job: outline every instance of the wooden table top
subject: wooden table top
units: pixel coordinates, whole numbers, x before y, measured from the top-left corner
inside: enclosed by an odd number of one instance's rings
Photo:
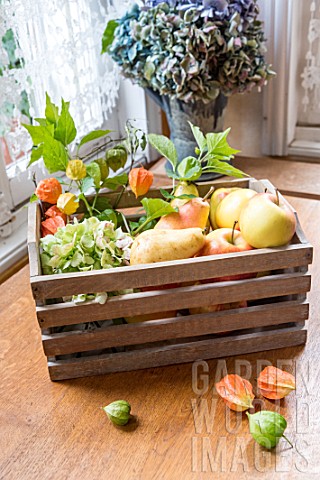
[[[28,267],[24,268],[0,286],[0,318],[1,324],[0,347],[0,419],[0,479],[10,480],[83,479],[133,480],[138,479],[248,479],[252,478],[281,479],[320,478],[319,436],[320,432],[320,384],[319,380],[320,328],[319,322],[320,296],[319,230],[320,202],[316,200],[290,197],[289,201],[298,212],[303,229],[315,249],[312,268],[312,289],[309,295],[310,313],[308,341],[305,347],[297,347],[208,361],[208,374],[199,366],[196,382],[192,376],[192,364],[187,364],[52,383],[49,379],[29,283]],[[294,449],[289,449],[283,439],[272,453],[264,450],[255,443],[249,434],[246,416],[231,412],[217,396],[213,387],[225,372],[234,373],[240,367],[243,375],[247,371],[255,388],[256,372],[264,362],[270,362],[292,372],[297,371],[297,390],[278,403],[258,397],[256,402],[271,410],[277,409],[288,421],[287,436],[294,444]],[[110,423],[101,407],[117,399],[126,399],[131,403],[136,422],[125,428],[117,428]]]

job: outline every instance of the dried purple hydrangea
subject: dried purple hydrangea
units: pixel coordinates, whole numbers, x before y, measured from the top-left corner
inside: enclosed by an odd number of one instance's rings
[[[146,0],[135,6],[119,20],[109,52],[112,57],[119,65],[124,75],[145,88],[150,88],[158,94],[171,96],[185,102],[193,102],[199,100],[207,103],[217,97],[220,92],[228,96],[236,93],[250,91],[254,86],[262,87],[274,73],[264,59],[265,42],[262,24],[257,18],[259,11],[255,0],[168,0],[164,1],[154,0]]]

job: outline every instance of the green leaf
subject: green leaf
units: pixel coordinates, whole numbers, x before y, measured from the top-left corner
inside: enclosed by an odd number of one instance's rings
[[[110,202],[108,198],[103,196],[99,195],[96,201],[95,205],[95,209],[99,211],[100,212],[102,212],[107,209],[111,209],[112,207]],[[93,200],[92,201],[93,203]]]
[[[36,194],[35,193],[31,195],[30,199],[30,203],[33,203],[38,200],[38,198]]]
[[[116,229],[117,227],[117,217],[116,212],[112,209],[106,209],[100,213],[97,217],[100,221],[109,220],[107,221],[112,221]]]
[[[87,192],[87,191],[95,186],[93,178],[90,176],[86,176],[85,178],[81,180],[81,192],[83,193]]]
[[[166,164],[165,169],[166,173],[168,177],[173,179],[180,180],[180,176],[176,173],[167,165]]]
[[[22,124],[27,130],[29,133],[32,139],[34,145],[36,146],[42,143],[47,139],[53,137],[54,131],[54,127],[53,125],[45,126],[40,126],[42,125],[36,126],[32,125]]]
[[[192,194],[185,194],[178,196],[173,195],[168,192],[165,190],[160,188],[160,192],[166,200],[184,199],[188,199],[197,198],[197,196]]]
[[[172,207],[169,203],[161,199],[151,199],[145,198],[141,200],[141,202],[146,212],[146,214],[148,222],[149,222],[157,218],[161,217],[170,213],[177,212],[177,209]]]
[[[100,188],[101,176],[100,168],[98,164],[94,162],[91,163],[86,166],[86,168],[87,174],[93,179],[95,187],[98,188]]]
[[[204,151],[207,146],[207,142],[205,137],[198,126],[194,126],[189,120],[189,124],[193,134],[198,145],[201,153]]]
[[[59,141],[65,146],[69,144],[75,139],[77,131],[75,127],[74,121],[72,117],[69,112],[69,102],[65,102],[62,98],[62,107],[61,114],[58,120],[56,128],[54,134],[54,138]]]
[[[110,20],[107,25],[102,38],[102,47],[101,54],[106,53],[108,50],[113,41],[114,37],[114,32],[118,25],[118,21],[114,20]]]
[[[58,121],[59,117],[59,111],[57,106],[53,103],[51,101],[50,97],[46,91],[46,101],[45,116],[47,121],[52,124],[56,125]]]
[[[218,154],[226,156],[230,158],[233,154],[239,153],[239,150],[234,149],[229,146],[227,141],[227,137],[231,129],[229,128],[223,132],[215,133],[208,133],[206,136],[208,151],[209,154]]]
[[[226,161],[221,161],[217,160],[214,156],[209,156],[208,158],[207,165],[202,169],[204,173],[219,173],[224,175],[231,176],[238,178],[242,178],[249,175],[234,167],[228,163],[224,162]]]
[[[64,147],[61,142],[56,140],[53,138],[47,138],[44,143],[43,150],[43,157],[44,163],[50,174],[59,171],[65,171],[67,166],[68,160],[68,156],[66,151]]]
[[[201,176],[202,172],[201,161],[193,157],[190,156],[185,158],[178,164],[177,172],[181,180],[194,181],[198,179]]]
[[[168,159],[172,166],[175,172],[178,161],[178,157],[176,149],[172,141],[168,138],[166,136],[154,134],[148,134],[148,140],[151,145],[163,156]]]
[[[31,152],[31,155],[30,160],[27,167],[28,167],[37,161],[42,157],[43,153],[43,144],[40,144],[37,148],[33,148]]]
[[[112,132],[112,130],[94,130],[86,135],[82,138],[78,147],[79,150],[80,148],[80,147],[86,143],[104,136]]]
[[[103,181],[102,188],[107,188],[111,190],[116,190],[120,185],[122,186],[126,185],[128,181],[128,177],[127,173],[124,173],[120,174],[111,178],[107,178],[104,182]]]
[[[44,118],[35,118],[33,119],[39,123],[39,125],[43,126],[47,126],[48,124],[46,119]]]

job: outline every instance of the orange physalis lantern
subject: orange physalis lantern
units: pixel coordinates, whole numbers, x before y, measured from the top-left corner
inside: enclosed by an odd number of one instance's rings
[[[58,198],[62,192],[62,188],[61,185],[56,178],[49,178],[40,181],[37,186],[35,193],[42,202],[46,202],[52,204],[56,204]]]
[[[57,216],[61,217],[64,221],[66,224],[67,220],[67,215],[61,212],[57,206],[55,204],[45,211],[45,216],[49,218],[57,217]]]
[[[295,377],[291,374],[273,366],[268,366],[261,372],[258,378],[257,383],[261,393],[263,396],[269,399],[279,399],[283,398],[296,388],[295,381]]]
[[[57,231],[59,227],[64,227],[65,223],[62,217],[60,216],[56,216],[51,218],[47,218],[46,220],[41,223],[42,237],[46,236],[46,235],[50,234],[54,235]]]
[[[218,393],[223,399],[226,404],[231,410],[238,411],[244,411],[248,409],[253,407],[252,401],[255,396],[254,396],[251,383],[247,380],[235,374],[231,374],[226,376],[219,382],[215,385]]]
[[[149,190],[153,182],[153,173],[147,170],[143,167],[138,168],[134,168],[130,171],[129,176],[129,184],[136,197],[136,198],[147,193]]]

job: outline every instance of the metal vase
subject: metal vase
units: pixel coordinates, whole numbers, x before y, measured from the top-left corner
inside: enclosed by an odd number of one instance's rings
[[[159,95],[148,88],[148,93],[154,100],[165,112],[170,130],[170,138],[174,143],[176,147],[179,161],[188,156],[195,156],[196,143],[189,124],[189,120],[194,125],[199,127],[204,134],[211,132],[218,132],[223,131],[224,118],[228,99],[221,93],[214,100],[209,103],[205,103],[201,101],[197,101],[192,103],[186,103],[174,98]],[[210,174],[202,175],[201,180],[207,180],[221,176],[220,174]]]

